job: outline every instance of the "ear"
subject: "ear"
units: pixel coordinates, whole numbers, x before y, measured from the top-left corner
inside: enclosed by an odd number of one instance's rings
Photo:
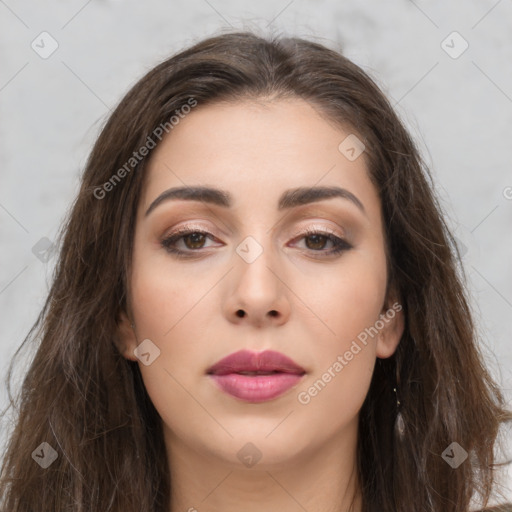
[[[134,354],[134,350],[138,344],[136,336],[135,330],[132,326],[132,322],[126,313],[122,311],[119,316],[117,334],[115,343],[120,353],[128,360],[137,361],[137,359]]]
[[[388,301],[381,313],[380,320],[384,325],[379,331],[377,340],[376,353],[377,357],[383,359],[388,358],[393,355],[399,343],[404,331],[405,323],[405,318],[402,305],[397,301]]]

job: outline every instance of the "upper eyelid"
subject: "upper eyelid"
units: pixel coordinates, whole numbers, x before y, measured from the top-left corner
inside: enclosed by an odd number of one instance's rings
[[[334,236],[351,236],[355,227],[357,231],[366,229],[359,216],[355,215],[350,209],[338,209],[338,205],[333,209],[327,205],[313,203],[297,208],[296,212],[289,212],[275,221],[270,221],[269,228],[266,232],[280,230],[284,224],[286,230],[291,225],[314,222],[335,224],[338,232]],[[209,212],[204,212],[201,208],[197,209],[194,204],[187,204],[177,215],[195,219],[189,222],[205,222],[216,226],[212,229],[220,235],[229,237],[234,236],[243,228],[238,219],[229,218],[225,212],[218,212],[208,208]],[[173,210],[164,210],[156,213],[157,225],[173,218]],[[187,222],[186,218],[182,218],[182,222]]]
[[[174,230],[166,233],[162,238],[164,239],[182,234],[186,235],[187,233],[200,232],[218,238],[218,236],[209,228],[192,224],[186,224]],[[343,239],[347,236],[344,231],[340,233],[336,232],[333,228],[327,226],[313,225],[309,225],[304,228],[299,230],[294,236],[294,237],[306,235],[309,233],[321,233],[330,234],[336,237]]]

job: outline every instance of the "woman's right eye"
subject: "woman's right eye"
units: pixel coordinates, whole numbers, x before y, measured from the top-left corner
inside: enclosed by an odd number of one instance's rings
[[[183,229],[166,237],[161,241],[161,245],[170,253],[174,254],[179,257],[188,257],[191,253],[196,252],[200,249],[205,248],[204,244],[208,238],[213,240],[213,235],[207,231],[195,229]],[[185,249],[178,248],[178,242],[183,242]]]

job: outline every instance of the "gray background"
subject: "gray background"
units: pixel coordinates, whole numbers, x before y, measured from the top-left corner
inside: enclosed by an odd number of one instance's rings
[[[512,407],[512,356],[510,351],[512,306],[512,140],[512,0],[444,1],[401,0],[364,2],[333,0],[281,0],[246,2],[214,0],[168,1],[102,0],[34,1],[0,0],[0,237],[2,244],[0,267],[0,378],[0,407],[6,404],[4,382],[7,363],[35,320],[47,292],[55,257],[44,246],[54,240],[58,229],[78,189],[78,177],[103,121],[130,86],[159,61],[185,46],[225,28],[253,29],[301,36],[344,48],[344,53],[371,74],[389,96],[412,133],[433,173],[448,220],[462,247],[468,282],[486,359]],[[33,253],[34,245],[50,258],[45,263]],[[47,56],[52,44],[59,44],[55,52]]]

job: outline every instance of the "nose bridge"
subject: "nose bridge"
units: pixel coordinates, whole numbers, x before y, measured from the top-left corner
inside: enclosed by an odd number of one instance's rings
[[[248,316],[250,321],[259,324],[270,317],[278,317],[283,322],[288,316],[290,310],[286,296],[286,291],[280,273],[278,249],[275,244],[271,233],[264,225],[259,229],[253,230],[236,247],[234,280],[230,304],[230,314],[239,317]]]
[[[276,276],[270,269],[275,265],[276,258],[273,253],[275,249],[271,237],[265,233],[265,229],[261,229],[257,234],[248,235],[240,242],[236,248],[237,258],[242,261],[236,262],[239,269],[237,273],[238,277],[239,286],[243,286],[252,292],[261,293],[264,291],[267,293],[271,290],[275,293],[277,289]]]

